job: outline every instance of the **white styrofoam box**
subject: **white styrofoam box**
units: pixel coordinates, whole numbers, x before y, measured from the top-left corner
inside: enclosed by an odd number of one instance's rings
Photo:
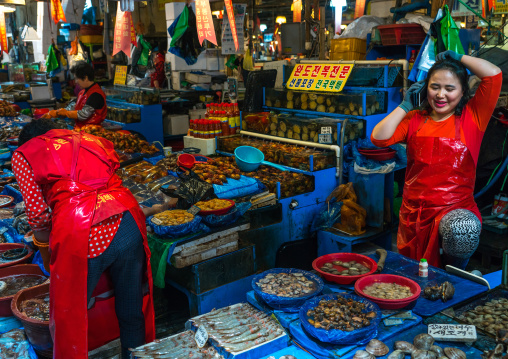
[[[31,92],[32,100],[45,100],[49,99],[53,97],[53,95],[50,90],[49,86],[34,86],[30,87]]]
[[[396,6],[396,1],[394,0],[371,0],[370,3],[370,14],[380,17],[391,17],[392,14],[389,9]]]
[[[206,59],[206,67],[207,71],[224,71],[225,67],[225,60],[226,58],[222,56],[216,57],[211,57],[207,56]]]
[[[172,2],[170,3],[166,3],[165,6],[166,20],[173,20],[177,18],[182,12],[186,3],[184,2]],[[193,2],[192,1],[191,5],[194,12],[195,12],[195,3]]]
[[[190,110],[189,111],[189,118],[192,119],[205,119],[206,109],[192,109]]]
[[[189,127],[189,115],[172,115],[164,117],[163,122],[163,131],[165,135],[178,135],[187,134]]]
[[[172,71],[171,75],[171,79],[172,89],[175,90],[181,90],[181,72],[176,71]]]
[[[212,78],[211,76],[203,74],[190,73],[188,72],[189,73],[185,73],[185,79],[190,82],[192,83],[199,84],[206,83],[210,83]]]
[[[173,54],[168,52],[166,55],[166,63],[171,63],[171,69],[174,71],[183,71],[202,70],[206,70],[206,58],[204,52],[199,55],[196,63],[192,65],[187,65],[184,59],[180,58]]]
[[[199,154],[207,156],[210,155],[215,154],[216,148],[216,142],[215,138],[209,139],[193,138],[195,137],[189,136],[184,136],[184,146],[185,148],[192,147],[200,149],[200,153]]]

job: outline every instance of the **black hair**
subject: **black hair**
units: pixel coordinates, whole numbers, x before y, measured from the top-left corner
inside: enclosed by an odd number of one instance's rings
[[[431,77],[436,71],[443,70],[447,70],[454,74],[458,79],[461,85],[462,89],[463,95],[456,108],[455,109],[455,115],[460,116],[462,113],[464,107],[471,98],[469,89],[468,80],[468,75],[466,67],[459,61],[452,59],[444,59],[446,60],[437,61],[430,69],[425,80],[425,89],[427,89],[429,85],[429,81]],[[426,97],[421,107],[427,112],[430,113],[432,109]]]
[[[71,73],[77,78],[83,80],[84,80],[87,76],[89,81],[94,81],[94,71],[92,66],[84,61],[78,61],[70,70]]]
[[[24,126],[18,137],[18,146],[21,146],[33,138],[44,134],[51,130],[61,128],[53,120],[49,119],[41,119],[37,120],[34,120]]]

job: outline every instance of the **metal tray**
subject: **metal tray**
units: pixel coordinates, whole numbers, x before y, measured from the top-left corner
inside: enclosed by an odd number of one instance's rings
[[[473,309],[477,306],[483,305],[487,302],[494,299],[501,298],[508,298],[508,288],[503,286],[499,286],[484,293],[481,293],[442,312],[445,315],[453,319],[459,323],[464,324],[470,324],[458,318],[463,314],[468,311]],[[495,333],[492,333],[478,327],[476,327],[478,331],[486,335],[495,339]]]

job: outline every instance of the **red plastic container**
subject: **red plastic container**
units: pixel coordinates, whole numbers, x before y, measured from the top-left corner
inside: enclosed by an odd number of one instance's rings
[[[9,267],[14,265],[27,263],[31,256],[33,252],[31,248],[27,246],[28,252],[25,256],[19,259],[3,263],[0,263],[0,268],[2,268]],[[0,254],[5,251],[12,249],[25,247],[25,245],[18,243],[0,243]]]
[[[400,309],[407,306],[419,298],[421,291],[421,287],[413,280],[398,275],[378,274],[362,278],[355,283],[355,292],[359,295],[377,304],[381,309]],[[367,294],[362,290],[375,283],[393,283],[401,285],[408,286],[413,294],[411,297],[400,299],[385,299],[373,297]]]
[[[319,257],[313,261],[312,266],[322,277],[329,281],[341,284],[350,284],[363,277],[373,274],[377,269],[377,263],[369,257],[360,254],[352,253],[332,253]],[[355,261],[371,269],[370,271],[362,275],[348,276],[337,275],[322,271],[320,268],[327,262],[332,262],[337,260],[345,262]],[[346,269],[345,267],[334,265],[333,267],[337,269],[339,272]]]
[[[37,264],[21,264],[0,269],[0,280],[6,277],[14,275],[18,275],[29,274],[45,276]],[[0,317],[8,317],[13,315],[11,308],[11,302],[15,294],[10,296],[0,297]]]
[[[361,154],[367,158],[378,161],[384,161],[389,160],[394,158],[396,154],[396,151],[392,149],[388,148],[387,150],[376,150],[368,151],[360,149],[358,150],[360,154]],[[373,152],[373,151],[377,151],[378,152]]]
[[[425,39],[426,35],[421,25],[417,24],[395,24],[393,25],[381,25],[377,27],[380,33],[381,41],[384,46],[395,45],[401,45],[416,44],[420,45],[423,41]]]
[[[3,204],[0,204],[0,208],[7,207],[13,203],[14,199],[12,196],[4,195],[0,195],[0,202],[1,200]],[[6,201],[5,203],[3,202],[4,200]]]
[[[223,200],[230,202],[230,206],[229,206],[225,208],[216,210],[206,211],[201,210],[199,213],[199,215],[209,215],[213,214],[218,215],[222,215],[227,213],[235,206],[235,202],[233,200],[225,199]]]
[[[180,154],[178,157],[177,163],[179,167],[182,167],[186,169],[190,169],[194,166],[195,162],[195,158],[191,154],[187,154],[183,153],[185,154]]]

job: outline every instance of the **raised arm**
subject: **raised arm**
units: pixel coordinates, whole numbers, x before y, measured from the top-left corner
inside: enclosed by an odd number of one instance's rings
[[[464,66],[474,74],[480,78],[493,76],[498,74],[501,72],[500,68],[486,60],[479,58],[466,55],[462,55],[450,50],[447,50],[435,56],[437,61],[446,59],[447,58],[451,58],[461,62]]]

